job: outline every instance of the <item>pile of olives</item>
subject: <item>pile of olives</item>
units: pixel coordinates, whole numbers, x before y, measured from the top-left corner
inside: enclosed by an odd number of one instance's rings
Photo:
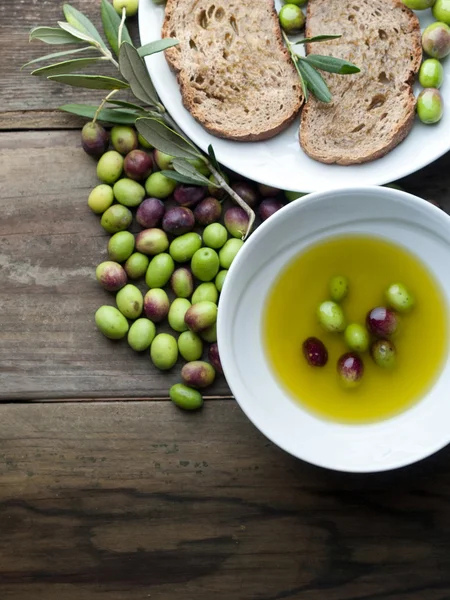
[[[177,184],[162,174],[161,170],[171,170],[173,158],[151,147],[132,127],[114,126],[109,134],[99,123],[87,123],[82,132],[82,145],[86,152],[98,159],[97,174],[101,182],[89,195],[88,204],[92,211],[100,216],[103,229],[111,235],[107,245],[108,259],[96,267],[96,278],[104,289],[115,294],[116,307],[107,305],[99,307],[95,316],[97,327],[106,337],[115,340],[127,337],[130,347],[137,352],[149,351],[151,361],[157,369],[168,370],[174,367],[180,355],[187,362],[181,372],[182,383],[174,385],[169,394],[175,404],[188,410],[200,408],[203,402],[200,390],[212,384],[217,372],[222,373],[217,344],[216,327],[219,298],[229,268],[242,245],[248,222],[246,212],[233,204],[222,189]],[[228,171],[227,176],[234,191],[265,220],[283,207],[283,203],[303,195],[290,192],[284,196],[280,190],[266,186],[253,184]],[[209,345],[204,361],[205,343]]]
[[[374,363],[384,369],[392,369],[396,366],[397,356],[396,348],[391,338],[398,333],[400,320],[399,313],[409,312],[414,306],[415,302],[413,296],[402,283],[392,283],[385,292],[386,306],[377,306],[369,311],[364,325],[357,323],[347,323],[343,309],[340,303],[347,297],[349,289],[349,282],[345,276],[335,276],[329,283],[329,289],[330,299],[320,304],[317,310],[317,319],[326,332],[337,333],[343,333],[344,339],[349,351],[339,358],[337,364],[337,371],[340,383],[346,388],[355,388],[361,384],[364,373],[364,363],[360,355],[369,350]],[[323,342],[315,337],[309,337],[303,343],[303,354],[309,365],[313,367],[324,367],[328,361],[328,352]]]

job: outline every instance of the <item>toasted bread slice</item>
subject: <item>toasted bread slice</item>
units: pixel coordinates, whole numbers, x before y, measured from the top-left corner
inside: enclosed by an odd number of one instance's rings
[[[323,34],[342,34],[340,39],[307,45],[307,54],[324,54],[348,60],[360,67],[361,73],[350,75],[322,73],[333,96],[331,104],[323,103],[312,97],[307,102],[302,114],[300,133],[300,141],[303,149],[311,157],[321,162],[348,165],[367,162],[384,156],[404,139],[412,127],[415,111],[415,100],[412,89],[414,78],[420,66],[422,54],[420,24],[414,13],[403,5],[400,0],[309,0],[307,12],[306,38]]]
[[[161,37],[173,37],[180,41],[179,45],[166,51],[166,58],[177,74],[184,105],[198,122],[214,135],[238,141],[253,141],[271,138],[283,130],[295,119],[304,101],[298,76],[283,43],[273,0],[168,0]]]

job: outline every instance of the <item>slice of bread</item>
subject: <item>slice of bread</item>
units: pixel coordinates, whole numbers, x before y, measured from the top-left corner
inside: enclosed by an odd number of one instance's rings
[[[166,57],[171,67],[176,70],[184,105],[198,122],[210,132],[220,137],[241,141],[253,141],[271,138],[283,130],[295,119],[304,101],[298,76],[283,43],[273,0],[167,0],[162,37],[173,37],[180,41],[179,45],[166,51]]]
[[[413,12],[402,4],[401,0],[309,0],[307,12],[306,38],[323,34],[342,34],[341,38],[327,42],[307,44],[307,54],[320,54],[333,56],[351,61],[361,69],[361,73],[350,75],[322,73],[333,96],[331,104],[323,103],[311,96],[303,110],[300,131],[300,143],[305,152],[312,158],[321,162],[348,165],[366,162],[382,157],[400,143],[407,135],[412,127],[415,111],[415,100],[412,89],[414,78],[420,66],[422,56],[421,35],[419,21]]]

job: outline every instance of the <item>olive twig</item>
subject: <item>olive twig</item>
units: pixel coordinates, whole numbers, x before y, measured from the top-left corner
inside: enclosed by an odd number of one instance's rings
[[[118,47],[120,48],[122,41],[123,28],[124,28],[126,18],[127,14],[127,9],[126,11],[125,5],[122,9],[122,13],[121,22],[118,31]]]
[[[206,162],[207,165],[220,187],[226,191],[240,207],[244,210],[247,215],[249,219],[247,229],[242,239],[244,242],[252,230],[255,219],[255,213],[241,197],[230,187],[226,181],[222,176],[209,161]]]
[[[108,49],[103,48],[97,41],[94,45],[98,51],[102,54],[118,69],[119,69],[119,65],[118,63],[113,57],[111,53]]]
[[[93,118],[93,123],[95,124],[101,111],[109,100],[111,98],[119,91],[118,89],[114,89],[103,99],[98,108]]]

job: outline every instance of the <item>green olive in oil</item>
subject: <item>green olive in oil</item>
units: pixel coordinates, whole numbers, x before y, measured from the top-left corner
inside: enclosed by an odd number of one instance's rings
[[[414,255],[396,244],[378,238],[365,236],[348,236],[330,239],[312,246],[293,259],[279,276],[268,295],[263,318],[265,352],[275,376],[290,395],[308,410],[325,419],[354,424],[378,421],[391,417],[407,409],[425,395],[439,375],[448,349],[448,319],[446,302],[440,287],[426,266]],[[337,275],[344,276],[348,282],[348,292],[340,303],[348,323],[365,324],[366,315],[373,307],[386,305],[386,292],[393,283],[401,282],[414,296],[414,309],[400,315],[400,328],[395,337],[396,363],[394,369],[382,369],[372,359],[369,351],[359,353],[365,365],[363,382],[355,389],[348,390],[339,385],[336,368],[339,357],[349,351],[344,334],[323,330],[316,317],[318,305],[330,299],[330,281]],[[325,344],[328,354],[328,362],[323,368],[310,367],[302,352],[302,342],[313,335]]]

